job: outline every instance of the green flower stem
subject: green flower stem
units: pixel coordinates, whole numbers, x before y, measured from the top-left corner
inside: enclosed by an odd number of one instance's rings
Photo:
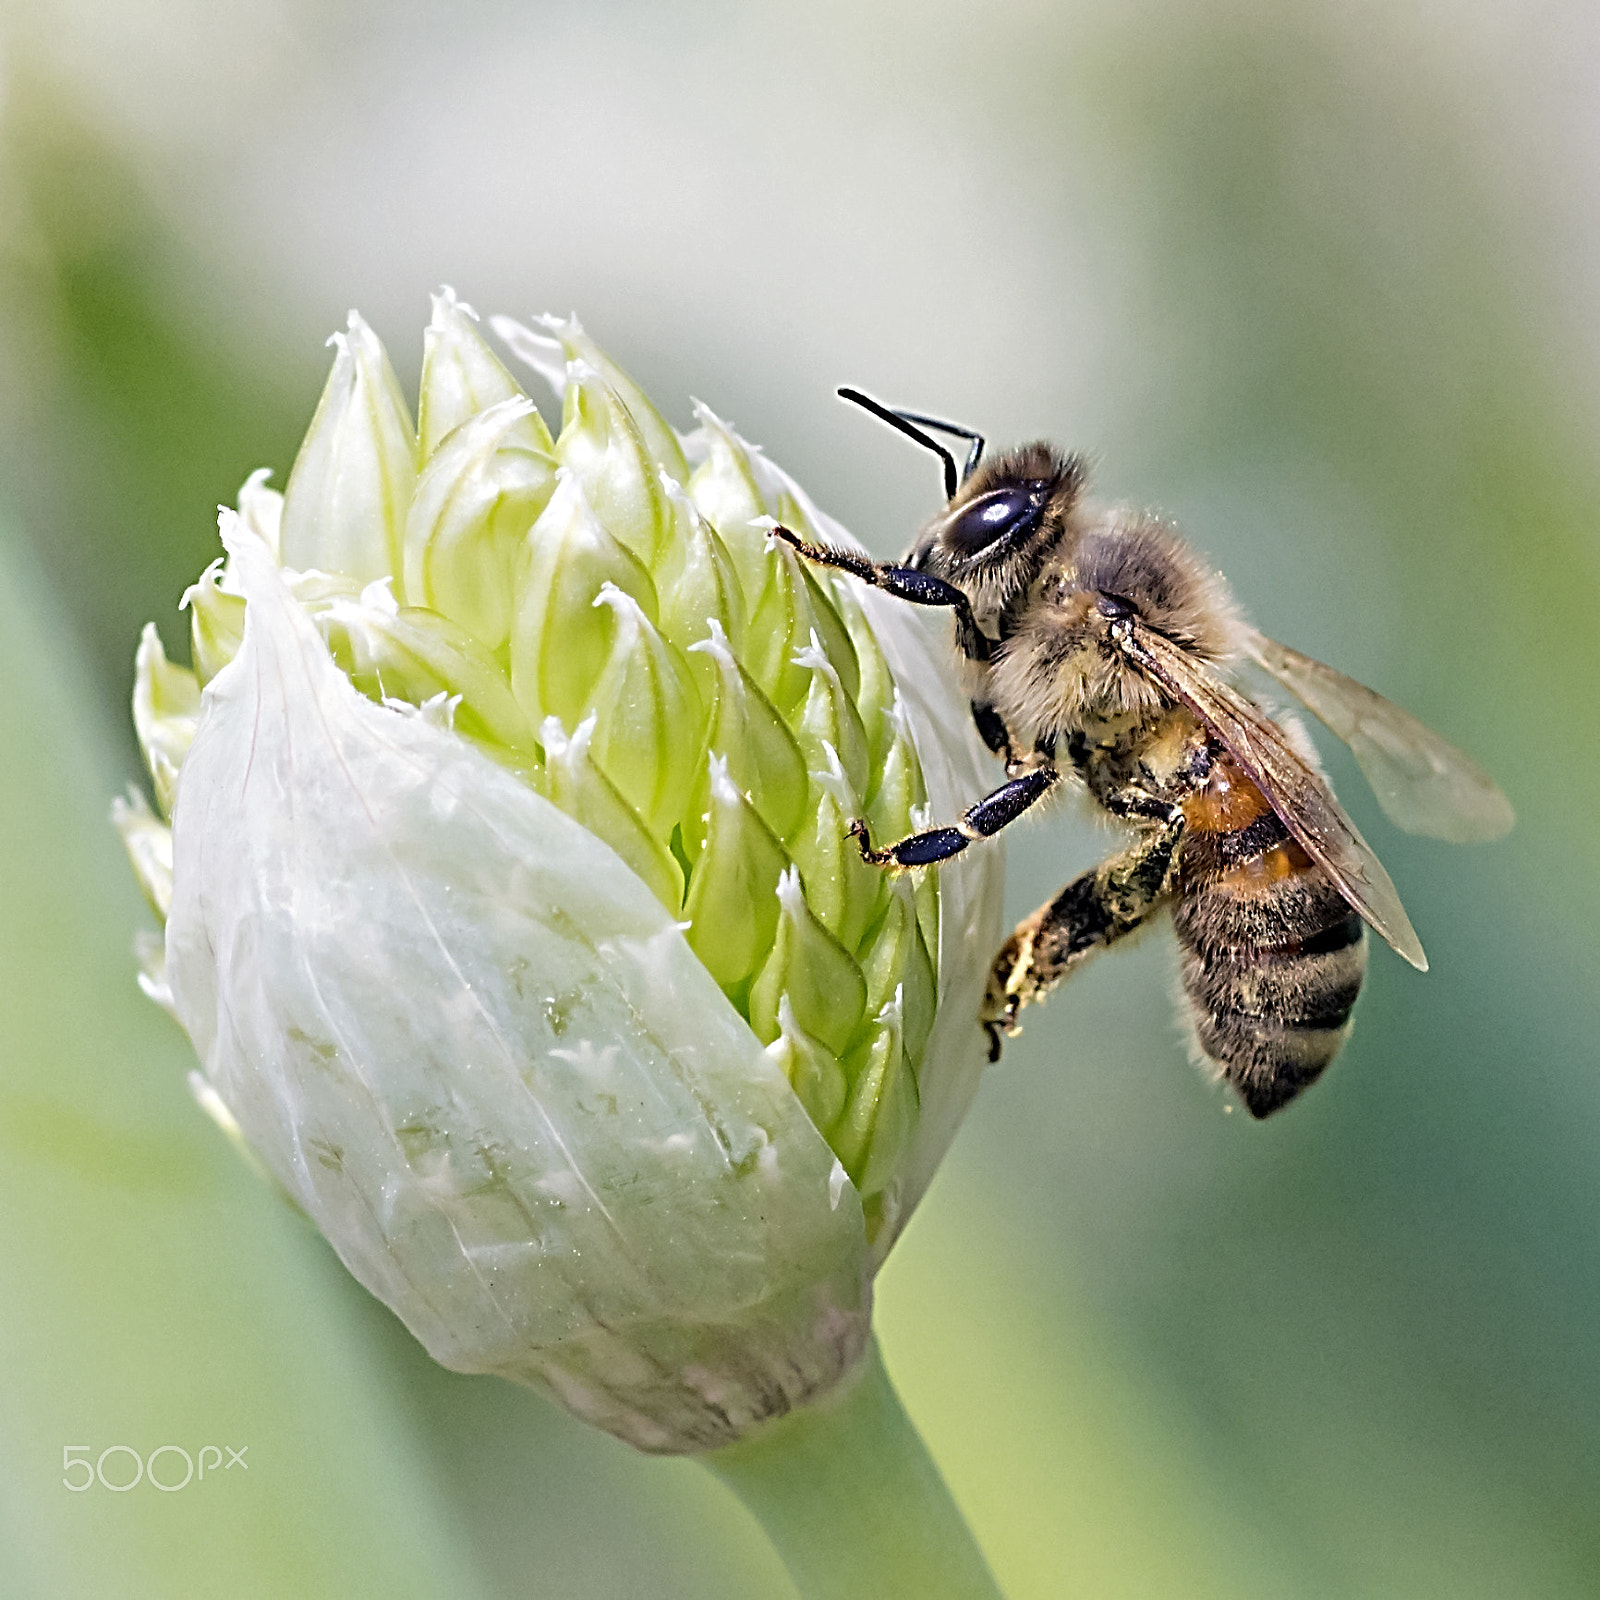
[[[997,1585],[962,1516],[890,1381],[874,1339],[856,1374],[836,1394],[790,1414],[747,1439],[699,1457],[756,1517],[786,1566],[803,1600],[1002,1600]]]

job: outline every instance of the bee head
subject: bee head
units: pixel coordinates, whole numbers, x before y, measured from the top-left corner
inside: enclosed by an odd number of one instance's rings
[[[999,652],[993,668],[996,704],[1030,736],[1060,733],[1089,721],[1153,712],[1163,704],[1162,693],[1128,658],[1119,642],[1134,623],[1148,627],[1209,662],[1231,655],[1234,624],[1232,605],[1220,578],[1207,570],[1181,540],[1157,519],[1120,510],[1105,514],[1082,531],[1069,558],[1051,568]]]
[[[1034,443],[992,459],[972,473],[920,535],[907,558],[907,565],[939,577],[965,591],[981,626],[992,632],[1001,616],[1020,602],[1044,562],[1075,536],[1073,516],[1085,483],[1085,467],[1078,456],[1062,456],[1043,443]]]

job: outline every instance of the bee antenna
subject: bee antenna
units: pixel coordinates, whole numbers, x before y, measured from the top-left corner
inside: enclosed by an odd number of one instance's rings
[[[891,427],[937,455],[943,463],[944,483],[947,500],[953,499],[960,484],[970,477],[981,459],[985,442],[982,436],[967,428],[915,413],[893,409],[852,388],[842,387],[837,392],[841,398],[858,405]],[[952,453],[926,432],[925,428],[932,428],[972,442],[963,470],[959,473]]]
[[[905,421],[970,441],[970,447],[961,475],[963,484],[971,476],[981,460],[985,446],[984,436],[965,426],[896,408],[895,415]]]

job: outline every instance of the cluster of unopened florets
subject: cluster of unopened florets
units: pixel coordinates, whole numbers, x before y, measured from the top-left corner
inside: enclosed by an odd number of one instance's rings
[[[262,541],[348,679],[371,698],[436,715],[606,842],[687,928],[688,943],[776,1060],[872,1210],[917,1121],[919,1069],[935,1011],[939,905],[937,875],[894,879],[862,862],[847,825],[864,816],[878,839],[910,832],[925,800],[921,768],[890,671],[858,602],[844,582],[811,569],[767,530],[774,519],[812,538],[838,536],[787,476],[702,406],[696,431],[680,439],[635,384],[573,322],[545,318],[543,334],[499,318],[495,330],[563,396],[557,437],[481,336],[471,309],[443,291],[428,327],[416,426],[378,338],[353,312],[320,405],[282,497],[256,473],[239,495],[239,520]],[[193,670],[169,663],[152,627],[139,648],[135,717],[163,816],[169,814],[204,687],[239,651],[246,603],[221,559],[189,591]],[[125,806],[118,818],[151,900],[165,915],[171,836],[160,817]]]

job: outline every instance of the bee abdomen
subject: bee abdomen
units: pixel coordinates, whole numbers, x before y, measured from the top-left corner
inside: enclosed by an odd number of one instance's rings
[[[1191,833],[1173,920],[1181,951],[1181,979],[1198,1052],[1236,1091],[1253,1115],[1264,1118],[1317,1079],[1342,1047],[1366,968],[1365,926],[1327,876],[1291,839],[1269,810],[1242,828]]]

